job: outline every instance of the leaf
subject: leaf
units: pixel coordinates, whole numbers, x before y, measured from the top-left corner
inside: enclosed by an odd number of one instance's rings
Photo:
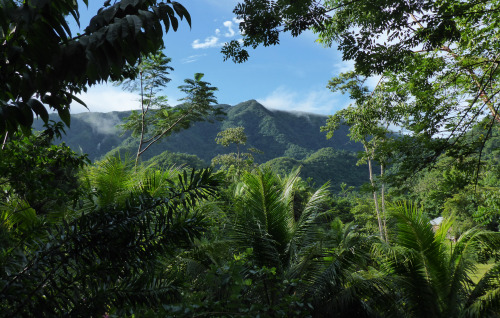
[[[118,23],[114,23],[109,26],[106,36],[106,40],[114,45],[114,43],[120,40],[121,40],[121,36],[122,26],[121,21]],[[125,35],[124,38],[126,35],[125,33]]]
[[[104,24],[105,26],[105,20],[103,16],[98,14],[91,19],[89,25],[84,31],[88,34],[98,31]]]
[[[102,14],[107,24],[111,22],[115,17],[116,14],[118,10],[118,7],[116,6],[112,6],[112,7],[105,9]]]
[[[69,107],[58,108],[58,113],[62,121],[69,127],[70,127],[71,120],[70,116],[70,112]]]
[[[73,94],[69,93],[71,94],[69,94],[73,100],[80,104],[88,109],[87,105],[80,99]]]
[[[173,9],[169,6],[163,4],[162,6],[160,3],[160,9],[161,17],[165,24],[166,30],[167,33],[170,25],[165,21],[171,21],[171,24],[175,32],[177,29],[178,25],[178,21],[176,17],[175,18],[175,13]]]
[[[33,114],[31,108],[24,102],[17,102],[16,105],[19,110],[21,115],[18,118],[19,123],[24,126],[29,127],[33,124]]]
[[[32,99],[28,100],[27,104],[34,112],[38,117],[39,115],[41,119],[46,123],[48,122],[49,116],[47,110],[43,104],[39,101],[35,99]]]
[[[176,31],[177,31],[178,27],[178,19],[174,16],[170,16],[170,18],[173,30]]]
[[[23,115],[19,108],[9,105],[8,106],[4,108],[4,118],[6,122],[7,126],[7,130],[12,133],[17,129],[19,123],[23,121]]]
[[[205,73],[195,73],[194,77],[196,81],[197,82],[198,82],[203,78],[204,74]]]
[[[139,34],[143,25],[141,20],[138,16],[132,15],[127,15],[126,18],[127,22],[128,20],[129,29],[133,29],[135,35]]]
[[[54,26],[57,31],[59,35],[63,40],[67,40],[68,39],[67,35],[70,35],[71,37],[71,30],[69,26],[64,18],[60,19],[58,19],[55,21],[55,26]]]
[[[169,33],[168,32],[170,28],[170,19],[168,15],[165,15],[163,19],[161,20],[164,22],[165,28],[165,33]]]
[[[69,12],[73,17],[75,21],[76,22],[78,27],[80,28],[80,23],[79,18],[80,20],[80,15],[77,7],[76,9],[75,9],[69,6],[67,7],[70,7]],[[78,6],[77,4],[76,7]],[[71,34],[70,32],[69,34]]]
[[[125,11],[129,5],[134,6],[132,7],[137,7],[138,5],[141,1],[139,0],[122,0],[120,3],[120,8]]]
[[[190,28],[192,27],[191,22],[191,18],[189,13],[184,6],[183,6],[179,3],[174,1],[172,4],[174,9],[181,19],[182,20],[184,16],[190,27]]]

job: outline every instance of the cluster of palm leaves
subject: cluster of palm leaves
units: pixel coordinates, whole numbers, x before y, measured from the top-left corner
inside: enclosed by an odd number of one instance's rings
[[[499,250],[500,234],[475,228],[465,232],[454,242],[448,237],[454,220],[449,218],[434,232],[428,218],[415,206],[403,204],[392,206],[388,224],[388,242],[370,235],[352,223],[344,224],[326,211],[329,195],[327,184],[314,191],[299,178],[299,169],[284,178],[267,169],[256,169],[224,183],[220,177],[209,170],[191,171],[174,168],[162,171],[152,168],[134,168],[133,160],[110,158],[82,170],[80,190],[83,195],[63,206],[66,212],[49,218],[33,209],[19,217],[7,198],[1,208],[0,317],[38,316],[43,317],[65,316],[215,317],[498,317],[500,313],[500,265],[496,264],[478,281],[473,279],[482,253]]]
[[[383,269],[391,283],[392,293],[396,293],[397,301],[392,304],[398,312],[398,316],[415,317],[498,317],[500,313],[500,264],[496,264],[475,284],[472,278],[477,269],[478,255],[483,249],[496,250],[500,247],[500,237],[498,232],[485,231],[477,228],[473,228],[465,232],[454,242],[450,241],[449,236],[450,229],[453,225],[453,219],[445,220],[438,229],[434,232],[427,217],[413,205],[401,204],[395,207],[393,215],[396,222],[392,235],[392,245],[377,245],[377,251],[383,258]]]
[[[181,272],[190,278],[188,304],[180,305],[174,311],[177,316],[182,316],[180,308],[189,316],[275,316],[354,317],[497,317],[500,313],[500,265],[494,265],[476,284],[473,279],[479,259],[478,254],[485,250],[499,250],[500,235],[476,228],[467,231],[454,243],[448,235],[453,219],[446,220],[435,233],[428,218],[414,206],[403,204],[392,206],[389,242],[383,242],[377,237],[364,234],[353,224],[343,224],[320,209],[328,196],[326,185],[310,193],[306,201],[298,203],[294,200],[300,181],[297,170],[284,179],[267,170],[258,170],[243,175],[235,188],[229,208],[232,212],[225,237],[198,241],[197,248],[183,254],[176,260]]]
[[[174,169],[162,172],[152,170],[139,175],[129,168],[130,163],[116,158],[109,158],[86,173],[87,191],[75,204],[66,207],[73,210],[70,216],[49,223],[29,222],[37,225],[37,236],[28,238],[14,234],[23,224],[10,224],[9,240],[2,241],[1,251],[0,294],[0,316],[5,317],[37,316],[42,317],[79,316],[100,316],[113,313],[120,316],[148,310],[180,298],[180,292],[175,280],[164,267],[162,259],[176,254],[178,249],[189,248],[195,237],[200,237],[207,224],[204,216],[197,209],[199,203],[216,194],[220,181],[208,170],[186,172]],[[33,213],[31,218],[36,219],[37,215]],[[10,212],[4,210],[2,216]]]
[[[211,316],[217,313],[229,316],[288,316],[327,315],[334,312],[345,312],[353,306],[361,306],[357,297],[346,295],[345,291],[357,282],[356,271],[367,269],[371,245],[377,239],[359,234],[352,223],[345,225],[339,221],[329,222],[330,216],[321,210],[329,195],[327,184],[308,194],[303,201],[297,200],[302,185],[298,169],[283,179],[267,169],[244,173],[237,185],[233,187],[230,202],[226,203],[228,222],[224,236],[198,241],[196,249],[183,253],[176,261],[178,268],[183,269],[183,275],[191,277],[186,316],[192,315]]]

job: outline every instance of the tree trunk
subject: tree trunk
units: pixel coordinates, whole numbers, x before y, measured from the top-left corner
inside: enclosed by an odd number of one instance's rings
[[[142,152],[141,151],[143,143],[144,137],[145,127],[145,117],[144,100],[143,79],[143,74],[141,69],[140,74],[141,95],[141,108],[142,112],[141,117],[141,134],[139,142],[139,144],[136,157],[134,169],[137,170],[137,166],[138,164],[139,158]]]
[[[384,179],[382,179],[381,190],[381,202],[382,206],[383,224],[385,239],[385,241],[388,242],[388,237],[386,221],[386,217],[385,200],[385,184],[383,180]],[[384,175],[384,166],[385,165],[381,164],[381,179]]]
[[[368,150],[367,146],[365,146],[365,150],[368,155],[368,162],[369,172],[370,184],[371,184],[374,201],[377,218],[379,229],[380,238],[384,241],[384,238],[382,222],[380,214],[380,211],[378,203],[377,192],[375,186],[374,177],[373,179],[372,161],[371,163],[373,153]]]
[[[6,144],[8,136],[8,130],[5,134],[4,141],[3,139],[2,147],[1,149],[3,150]]]

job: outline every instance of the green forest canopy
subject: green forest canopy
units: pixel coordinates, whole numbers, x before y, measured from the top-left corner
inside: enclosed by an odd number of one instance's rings
[[[78,20],[78,2],[65,0],[20,2],[6,0],[0,5],[1,131],[4,140],[0,154],[0,316],[5,317],[105,316],[110,317],[192,316],[265,317],[497,317],[500,311],[499,214],[500,173],[496,137],[498,133],[496,105],[490,117],[481,115],[482,108],[493,110],[497,71],[497,2],[421,1],[411,3],[396,1],[284,1],[246,0],[234,10],[243,20],[244,46],[278,44],[279,31],[291,31],[293,36],[312,28],[326,46],[338,41],[345,57],[356,60],[356,70],[333,79],[328,86],[351,93],[353,106],[340,114],[346,118],[374,119],[369,134],[385,129],[388,122],[403,125],[412,133],[395,138],[384,133],[372,138],[353,120],[350,137],[363,140],[366,156],[360,159],[390,165],[394,176],[410,171],[411,164],[432,168],[425,159],[432,158],[437,169],[413,171],[413,178],[389,187],[384,178],[373,179],[368,192],[381,194],[380,200],[343,185],[341,192],[332,196],[326,186],[314,187],[300,178],[298,168],[282,176],[264,167],[248,166],[242,171],[147,168],[113,156],[93,164],[63,144],[54,146],[53,139],[61,135],[63,124],[51,124],[41,133],[29,134],[34,112],[48,122],[47,106],[57,110],[62,120],[70,126],[68,106],[76,93],[97,82],[129,75],[124,64],[134,65],[142,54],[153,52],[162,46],[162,27],[177,29],[177,18],[190,20],[189,14],[179,3],[142,0],[107,1],[81,37],[72,38],[64,18],[71,15]],[[364,85],[365,76],[382,73],[384,80],[371,93]],[[236,41],[222,49],[240,61],[248,57]],[[392,43],[380,46],[367,39],[387,31]],[[428,216],[440,211],[445,219],[434,229]],[[492,150],[484,157],[475,155],[478,140]],[[330,118],[325,129],[331,133],[337,128],[339,116]],[[441,129],[452,129],[450,137],[438,139]],[[74,57],[81,57],[88,63],[70,64]],[[319,159],[326,149],[304,160]],[[415,155],[407,150],[416,145],[421,147]],[[271,130],[274,121],[262,121]],[[246,117],[248,108],[237,109]],[[267,111],[252,104],[261,114]],[[467,113],[456,112],[464,105]]]

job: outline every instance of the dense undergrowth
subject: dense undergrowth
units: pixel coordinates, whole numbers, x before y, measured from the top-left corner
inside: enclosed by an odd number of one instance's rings
[[[468,201],[474,185],[467,182],[453,193],[446,187],[461,174],[453,170],[442,176],[432,171],[419,178],[410,192],[388,190],[385,207],[387,238],[379,236],[372,198],[345,185],[333,195],[328,185],[313,187],[301,178],[299,168],[283,175],[264,167],[249,165],[216,171],[209,169],[194,170],[175,167],[160,169],[154,166],[134,166],[130,159],[111,157],[92,164],[63,145],[52,146],[47,133],[42,135],[12,139],[1,153],[2,180],[0,305],[2,317],[36,316],[199,317],[349,317],[486,317],[498,314],[499,267],[495,262],[500,245],[493,192],[498,186],[492,169],[485,170],[476,186],[482,200]],[[440,207],[445,217],[437,229],[431,225],[430,218],[440,214]],[[433,179],[433,190],[420,190],[424,181]],[[33,168],[26,168],[26,162],[33,162]],[[479,266],[482,277],[475,277]]]

